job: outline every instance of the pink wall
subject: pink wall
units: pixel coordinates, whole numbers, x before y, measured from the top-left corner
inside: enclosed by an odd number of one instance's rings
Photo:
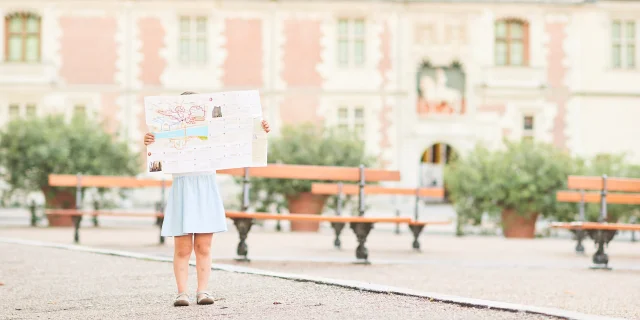
[[[309,121],[321,121],[322,117],[317,114],[319,103],[319,92],[322,86],[322,78],[317,69],[318,65],[322,62],[320,54],[322,49],[321,38],[320,21],[291,19],[284,22],[283,32],[286,39],[283,48],[283,68],[281,76],[287,86],[290,93],[286,95],[280,107],[280,113],[284,123],[293,123]],[[295,89],[306,89],[307,94],[295,93]]]
[[[165,31],[158,18],[141,18],[138,22],[139,34],[142,44],[140,51],[143,56],[143,58],[140,64],[140,81],[146,85],[161,85],[161,76],[165,69],[167,64],[166,60],[160,56],[161,50],[165,48],[164,39],[165,35]]]
[[[565,33],[566,24],[562,22],[549,23],[545,26],[545,30],[549,37],[547,64],[547,78],[550,88],[550,92],[548,97],[548,101],[557,104],[557,114],[554,120],[553,132],[553,143],[560,148],[566,148],[566,138],[564,132],[566,124],[566,106],[569,96],[569,89],[564,83],[568,70],[563,64],[563,60],[566,59],[566,53],[564,52],[563,45],[566,38],[566,31]]]
[[[62,29],[61,44],[61,65],[60,76],[69,84],[115,84],[117,52],[116,37],[116,19],[112,17],[83,17],[67,16],[60,19],[60,24]]]
[[[385,100],[385,95],[381,96],[383,108],[379,115],[381,126],[381,138],[379,142],[381,153],[379,156],[380,166],[384,168],[388,166],[388,161],[384,160],[383,155],[385,150],[391,147],[391,143],[389,137],[389,133],[393,116],[392,113],[392,108]],[[383,91],[388,83],[387,72],[389,72],[391,68],[391,36],[388,24],[384,23],[384,28],[380,36],[382,58],[378,66],[378,71],[383,79],[380,90]]]
[[[262,76],[263,68],[262,60],[263,58],[262,35],[262,24],[261,20],[255,19],[248,20],[242,19],[226,19],[225,33],[227,56],[223,67],[224,71],[223,82],[226,87],[245,87],[258,88],[263,86],[263,80]]]

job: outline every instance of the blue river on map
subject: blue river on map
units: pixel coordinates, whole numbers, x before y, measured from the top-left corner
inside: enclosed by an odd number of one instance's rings
[[[156,139],[179,138],[185,137],[185,129],[180,129],[178,130],[166,131],[154,133]],[[192,127],[186,129],[186,136],[208,136],[208,129],[207,125],[202,127]]]

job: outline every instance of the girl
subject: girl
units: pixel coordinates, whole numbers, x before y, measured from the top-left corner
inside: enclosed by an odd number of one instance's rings
[[[211,268],[211,246],[213,233],[227,231],[225,213],[217,185],[215,171],[209,172],[186,173],[173,175],[173,186],[166,205],[164,221],[160,235],[174,237],[174,257],[173,264],[178,292],[174,302],[174,306],[189,306],[189,298],[187,292],[188,264],[192,251],[196,251],[197,287],[196,298],[197,304],[206,305],[214,303],[213,297],[207,290]],[[144,137],[144,144],[149,145],[155,141],[154,133],[147,133]],[[267,121],[263,120],[262,127],[267,134],[270,129]],[[193,92],[185,92],[181,95],[196,94]]]

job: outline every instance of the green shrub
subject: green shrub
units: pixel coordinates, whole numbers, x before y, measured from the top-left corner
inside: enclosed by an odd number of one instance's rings
[[[119,142],[99,124],[83,117],[75,118],[68,123],[61,115],[51,115],[43,118],[36,117],[14,120],[7,124],[0,133],[0,177],[8,183],[12,190],[21,190],[28,191],[45,190],[48,185],[48,174],[118,175],[132,175],[138,173],[140,168],[139,155],[131,151],[127,142]],[[49,199],[52,195],[44,194]]]
[[[368,167],[374,163],[374,158],[366,155],[364,143],[360,137],[354,133],[334,128],[325,128],[309,123],[305,123],[297,125],[287,125],[282,128],[279,136],[275,136],[270,139],[268,149],[268,163],[275,163],[297,165],[341,166],[352,167],[357,167],[362,164]],[[334,181],[314,181],[308,180],[251,178],[250,202],[256,205],[258,211],[266,211],[273,203],[279,207],[286,206],[286,197],[311,191],[311,184],[315,182],[336,182]],[[335,207],[335,198],[329,204]],[[242,179],[236,179],[238,183]]]

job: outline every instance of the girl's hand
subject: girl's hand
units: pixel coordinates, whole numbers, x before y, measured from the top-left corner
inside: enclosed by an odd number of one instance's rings
[[[146,133],[144,137],[144,142],[145,146],[147,146],[155,142],[155,137],[153,133]]]
[[[271,132],[270,131],[269,123],[265,120],[262,120],[262,126],[263,130],[267,133]]]

